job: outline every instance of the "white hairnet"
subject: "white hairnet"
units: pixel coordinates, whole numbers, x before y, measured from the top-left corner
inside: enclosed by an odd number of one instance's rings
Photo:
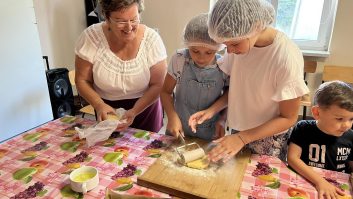
[[[209,37],[208,30],[207,21],[208,15],[209,14],[205,13],[196,16],[191,19],[186,26],[184,30],[184,44],[187,46],[200,46],[209,48],[215,50],[220,50],[220,48],[224,45],[216,43],[214,40]]]
[[[208,24],[209,28],[209,34],[212,39],[219,43],[222,43],[226,41],[236,41],[248,38],[261,31],[265,28],[273,23],[275,16],[275,12],[273,6],[265,0],[218,0],[214,6],[209,16]]]

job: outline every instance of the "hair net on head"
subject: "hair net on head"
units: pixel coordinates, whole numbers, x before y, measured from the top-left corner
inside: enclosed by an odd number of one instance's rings
[[[209,37],[208,33],[208,29],[207,22],[208,15],[209,14],[205,13],[196,16],[191,19],[186,26],[184,30],[184,44],[187,46],[200,46],[209,48],[215,50],[220,50],[223,45],[217,43]]]
[[[226,41],[236,41],[248,38],[254,35],[273,23],[275,16],[275,12],[273,6],[265,0],[218,0],[214,6],[209,16],[208,24],[209,28],[209,33],[210,37],[219,43],[222,43]]]

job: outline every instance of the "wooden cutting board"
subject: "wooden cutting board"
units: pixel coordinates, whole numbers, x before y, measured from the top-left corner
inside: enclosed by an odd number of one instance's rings
[[[245,152],[239,153],[235,158],[230,160],[221,166],[214,164],[205,170],[200,170],[189,168],[179,164],[177,161],[178,156],[174,149],[175,146],[172,146],[142,175],[137,180],[137,184],[179,197],[184,198],[225,198],[229,199],[236,198],[243,178],[246,167],[250,157],[250,152]],[[203,148],[207,145],[202,141],[193,139],[192,141],[198,142]]]

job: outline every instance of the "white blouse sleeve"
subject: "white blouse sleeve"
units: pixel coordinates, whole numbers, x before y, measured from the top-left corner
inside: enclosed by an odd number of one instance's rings
[[[287,56],[287,61],[282,69],[277,71],[276,80],[277,92],[271,97],[275,101],[280,101],[292,99],[302,96],[310,92],[304,80],[304,73],[303,68],[304,64],[302,55],[300,53],[297,57],[294,53],[289,53],[288,58]]]
[[[95,55],[96,55],[97,49],[96,45],[93,42],[90,38],[88,32],[87,28],[85,31],[83,31],[76,42],[75,47],[75,54],[81,58],[93,64]]]
[[[163,60],[166,59],[167,55],[165,47],[163,42],[160,36],[157,32],[152,29],[149,29],[151,32],[148,39],[147,46],[145,47],[149,48],[147,55],[147,61],[149,66],[151,67]]]

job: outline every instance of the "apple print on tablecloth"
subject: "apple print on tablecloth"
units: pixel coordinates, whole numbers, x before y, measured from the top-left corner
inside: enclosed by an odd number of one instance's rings
[[[123,154],[125,158],[128,157],[130,149],[129,147],[125,146],[117,146],[114,150],[114,152],[119,152]]]
[[[140,196],[149,197],[153,197],[154,195],[151,191],[147,190],[138,190],[134,192],[133,195]]]
[[[49,163],[47,161],[43,160],[37,160],[39,161],[35,161],[30,164],[30,167],[35,168],[37,169],[37,173],[41,173],[48,165]]]
[[[0,159],[4,157],[8,152],[8,150],[4,149],[0,149]]]
[[[60,145],[60,148],[65,151],[72,152],[72,153],[75,152],[76,152],[76,151],[81,144],[81,142],[77,141],[69,141],[71,142],[66,142]]]
[[[102,146],[106,147],[110,147],[115,146],[116,142],[115,139],[109,139],[105,141],[102,143]]]
[[[81,193],[76,192],[72,190],[70,184],[66,185],[62,188],[60,190],[61,195],[64,197],[72,198],[77,199],[83,199],[83,194]]]
[[[132,135],[135,136],[133,137],[147,140],[151,139],[150,138],[150,132],[141,130],[142,131],[138,131]]]
[[[159,149],[148,149],[141,155],[147,156],[145,157],[155,158],[159,158],[162,154],[163,151]]]
[[[115,195],[115,192],[119,197],[121,194],[126,195],[133,195],[134,198],[139,198],[139,196],[142,198],[166,198],[162,196],[161,197],[160,193],[156,193],[153,191],[143,187],[138,186],[134,186],[133,180],[131,178],[127,177],[121,177],[123,178],[118,178],[113,184],[109,185],[108,190],[109,188],[111,193],[112,191],[112,197],[116,196]]]
[[[115,163],[120,166],[121,165],[123,164],[123,159],[128,157],[130,149],[129,147],[125,146],[117,146],[114,150],[114,152],[108,152],[104,154],[103,159],[107,162],[111,163]]]
[[[32,180],[34,173],[35,175],[38,171],[38,169],[33,167],[27,167],[29,168],[24,168],[16,170],[13,174],[13,176],[12,174],[13,179],[17,180],[21,180],[22,181],[26,184],[30,182]]]
[[[133,186],[133,180],[131,178],[127,177],[122,177],[120,178],[119,178],[115,180],[116,184],[112,190],[115,191],[121,192],[126,191],[132,188]]]
[[[79,142],[79,144],[80,142],[79,147],[82,147],[86,145],[86,139],[85,138],[81,139],[80,139],[78,135],[72,138],[73,143],[74,142]]]
[[[73,116],[65,116],[61,118],[60,117],[60,121],[67,124],[71,124],[71,123],[75,122],[75,121],[77,118]]]
[[[287,190],[287,192],[290,197],[304,199],[309,199],[310,197],[305,191],[297,188],[291,187],[290,186]]]
[[[36,141],[42,137],[45,137],[43,136],[47,135],[50,130],[51,129],[47,129],[43,128],[44,129],[39,129],[34,132],[28,133],[22,136],[22,138],[26,141],[36,142]]]
[[[280,180],[271,175],[273,173],[277,173],[278,175],[278,171],[276,168],[272,168],[266,163],[257,162],[256,169],[252,172],[252,176],[259,178],[260,180],[264,182],[266,187],[268,187],[272,189],[278,189],[280,186]]]
[[[33,176],[38,174],[42,172],[48,165],[49,164],[48,162],[43,160],[38,160],[40,161],[35,161],[30,164],[29,167],[19,169],[15,171],[12,175],[13,179],[22,181],[26,184],[32,180]]]
[[[124,155],[122,154],[124,153],[118,152],[110,152],[106,153],[103,157],[103,159],[107,162],[112,163],[116,163],[117,165],[121,165],[123,164],[123,160],[122,159]]]

